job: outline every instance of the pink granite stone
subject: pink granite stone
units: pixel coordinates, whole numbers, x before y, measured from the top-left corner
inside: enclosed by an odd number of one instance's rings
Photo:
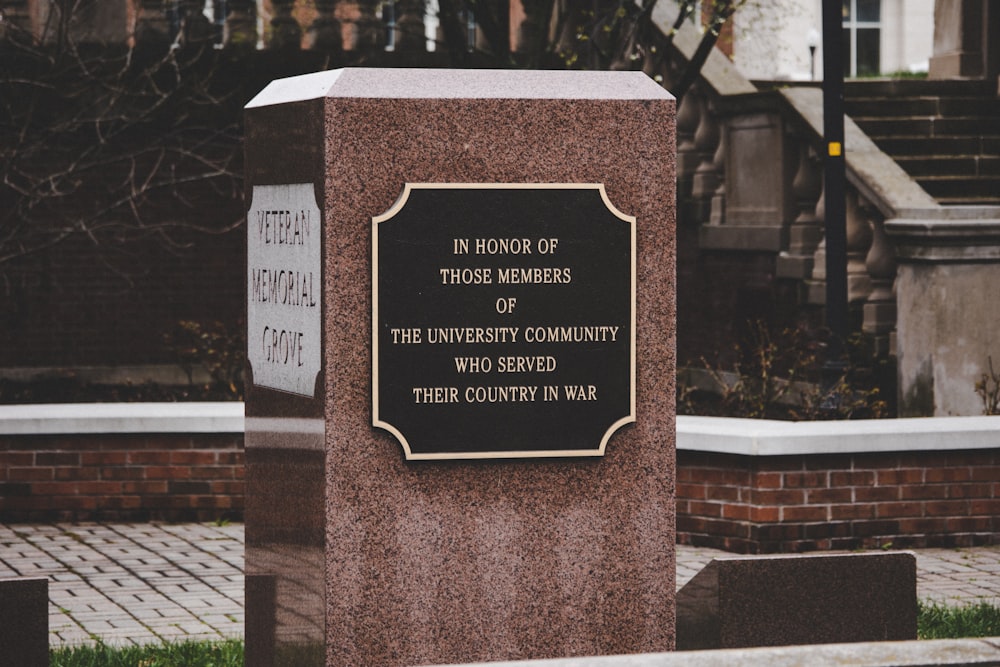
[[[0,579],[0,664],[24,667],[49,667],[49,653],[48,578],[35,578],[12,578]]]
[[[673,98],[642,73],[345,69],[276,82],[247,106],[247,186],[313,181],[324,217],[323,381],[315,399],[297,398],[254,387],[247,398],[247,417],[325,417],[325,508],[300,509],[325,520],[326,660],[328,665],[407,665],[664,651],[674,646],[675,143]],[[602,458],[407,462],[395,437],[372,426],[371,219],[389,210],[407,183],[603,183],[613,206],[637,219],[636,422],[616,432]],[[267,491],[288,483],[267,477],[270,466],[247,488],[247,572],[256,572],[253,544],[292,540],[252,526],[256,515],[280,524],[280,496]],[[248,464],[275,445],[275,434],[258,433],[248,420]]]
[[[835,643],[912,640],[917,638],[916,558],[911,552],[891,553],[870,553],[725,557],[714,559],[677,593],[677,649],[696,650]]]

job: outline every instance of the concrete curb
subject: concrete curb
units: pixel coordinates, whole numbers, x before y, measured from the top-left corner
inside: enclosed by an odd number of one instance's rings
[[[884,667],[974,666],[979,667],[1000,666],[1000,638],[840,644],[686,652],[505,662],[480,663],[478,667],[736,667],[766,665],[770,667],[815,667],[819,666]]]

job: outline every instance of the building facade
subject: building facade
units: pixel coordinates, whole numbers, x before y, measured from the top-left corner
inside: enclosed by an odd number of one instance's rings
[[[753,80],[787,80],[804,81],[821,79],[823,58],[821,0],[780,0],[776,2],[749,2],[733,16],[734,32],[733,62],[744,75]],[[845,73],[848,77],[870,77],[900,73],[927,73],[934,46],[935,0],[845,0],[843,13]]]

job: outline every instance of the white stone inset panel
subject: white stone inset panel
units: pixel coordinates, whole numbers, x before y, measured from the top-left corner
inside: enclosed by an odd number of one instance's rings
[[[248,357],[253,373],[253,384],[310,397],[314,397],[316,376],[321,366],[322,239],[321,234],[321,214],[316,202],[313,183],[254,186],[252,201],[247,217],[248,242],[247,247],[247,309]]]

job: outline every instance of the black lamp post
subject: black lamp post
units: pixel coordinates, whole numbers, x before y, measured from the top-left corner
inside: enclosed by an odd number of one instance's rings
[[[844,345],[848,330],[847,257],[846,227],[844,119],[843,106],[844,90],[842,20],[842,0],[822,0],[823,33],[823,96],[825,153],[824,160],[826,265],[826,323],[830,333],[830,342],[824,369],[825,383],[828,388],[841,376],[846,366],[843,359]]]

